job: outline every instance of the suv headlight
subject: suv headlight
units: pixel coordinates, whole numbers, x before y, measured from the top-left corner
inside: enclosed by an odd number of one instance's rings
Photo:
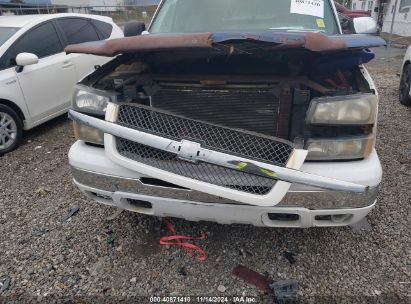
[[[75,85],[74,90],[72,104],[73,109],[79,112],[89,114],[100,116],[104,116],[109,102],[116,102],[118,94],[115,92],[105,91],[82,85]],[[104,133],[94,128],[74,122],[73,126],[74,128],[75,137],[80,140],[97,145],[104,146]]]
[[[82,85],[76,85],[74,88],[73,99],[72,101],[73,109],[80,112],[85,113],[103,116],[105,113],[109,102],[115,102],[117,99],[117,93],[113,92],[100,90],[86,86]]]
[[[372,136],[366,137],[360,137],[333,139],[310,139],[307,144],[308,148],[308,153],[307,160],[317,161],[332,160],[350,160],[363,159],[368,157],[371,153],[374,146],[375,137],[371,135]]]
[[[376,121],[378,102],[378,97],[373,94],[354,94],[354,95],[326,97],[314,98],[311,102],[307,117],[307,123],[319,125],[373,125]]]
[[[91,127],[75,122],[73,122],[74,135],[77,140],[81,140],[87,143],[90,143],[95,145],[104,146],[104,133],[101,131],[95,128]]]

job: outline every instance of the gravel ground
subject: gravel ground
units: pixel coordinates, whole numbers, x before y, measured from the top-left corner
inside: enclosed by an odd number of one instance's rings
[[[50,301],[46,296],[59,300],[65,297],[73,297],[80,302],[108,301],[115,302],[136,296],[163,295],[238,295],[257,296],[259,303],[272,303],[272,298],[263,295],[254,287],[234,278],[230,273],[236,265],[243,264],[276,280],[294,278],[300,283],[299,299],[328,303],[340,300],[362,303],[398,303],[410,301],[411,267],[410,245],[411,141],[411,110],[399,105],[397,92],[400,58],[377,60],[369,67],[380,89],[381,98],[378,147],[385,173],[377,209],[369,216],[371,231],[359,234],[348,228],[298,230],[294,229],[266,229],[247,226],[224,226],[211,223],[191,223],[180,220],[173,220],[179,232],[195,236],[201,229],[208,233],[208,239],[199,244],[209,253],[209,261],[200,264],[179,248],[160,247],[158,243],[160,232],[159,221],[155,218],[124,212],[112,219],[117,210],[90,202],[73,186],[67,159],[68,149],[74,140],[69,122],[64,116],[25,134],[23,146],[0,159],[0,302],[37,300]],[[295,263],[291,265],[283,255],[284,251],[295,253]],[[79,211],[67,221],[70,209],[77,207]],[[134,299],[135,303],[148,302],[148,299]]]

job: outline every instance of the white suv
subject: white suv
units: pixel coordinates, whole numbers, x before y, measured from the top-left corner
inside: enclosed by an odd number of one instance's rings
[[[9,152],[17,147],[23,131],[30,129],[68,111],[71,99],[73,86],[81,79],[93,70],[95,66],[101,65],[107,62],[108,58],[89,55],[75,54],[66,55],[64,51],[66,45],[101,40],[119,37],[123,37],[123,32],[110,18],[90,15],[72,14],[54,14],[52,15],[18,16],[0,16],[0,155]]]

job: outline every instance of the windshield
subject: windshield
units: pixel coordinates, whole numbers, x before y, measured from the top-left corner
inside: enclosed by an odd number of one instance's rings
[[[1,46],[13,35],[17,32],[19,28],[5,27],[0,27],[0,46]]]
[[[263,31],[272,29],[322,32],[329,35],[338,33],[338,29],[332,7],[329,0],[213,0],[165,0],[150,28],[151,33],[225,32]]]

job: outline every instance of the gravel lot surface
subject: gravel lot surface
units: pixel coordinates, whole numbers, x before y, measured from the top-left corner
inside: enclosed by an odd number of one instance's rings
[[[195,236],[202,230],[208,232],[208,239],[199,243],[209,254],[209,261],[200,264],[178,247],[163,247],[158,245],[160,232],[159,221],[155,218],[124,212],[113,218],[117,210],[90,202],[73,186],[67,156],[70,145],[74,141],[70,122],[62,117],[25,134],[23,145],[16,151],[0,158],[0,302],[9,300],[50,302],[50,296],[57,300],[73,297],[80,302],[108,301],[115,302],[137,296],[162,295],[239,295],[258,296],[258,303],[272,303],[270,296],[263,296],[259,290],[233,277],[230,272],[237,264],[243,264],[276,280],[295,278],[300,284],[299,299],[328,303],[342,301],[364,303],[409,303],[411,286],[410,214],[411,192],[411,110],[399,105],[398,98],[399,70],[401,59],[395,58],[389,60],[378,59],[368,67],[380,89],[381,97],[378,148],[385,171],[378,207],[369,217],[370,232],[356,233],[350,228],[296,230],[292,229],[266,229],[247,226],[223,226],[211,223],[191,223],[181,220],[172,220],[180,233]],[[291,265],[283,255],[284,251],[295,253],[296,263]],[[78,207],[78,212],[67,220],[70,209]],[[144,303],[149,300],[139,299],[134,303]]]

